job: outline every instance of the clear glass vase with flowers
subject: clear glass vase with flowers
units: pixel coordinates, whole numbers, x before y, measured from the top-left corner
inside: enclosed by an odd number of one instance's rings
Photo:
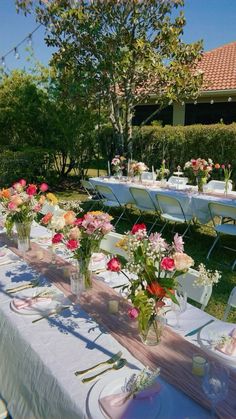
[[[206,160],[201,158],[196,158],[198,159],[191,159],[190,161],[186,162],[184,166],[184,170],[187,176],[191,178],[193,176],[196,180],[198,188],[198,192],[203,192],[203,188],[207,181],[213,168],[213,161],[210,159]]]
[[[125,169],[126,165],[126,158],[123,156],[117,155],[111,160],[112,169],[116,177],[117,176],[119,179],[123,174],[123,170]]]
[[[2,206],[2,212],[6,215],[5,224],[6,229],[9,236],[12,232],[14,224],[15,225],[18,241],[18,249],[24,252],[30,249],[30,236],[31,226],[33,221],[41,210],[45,203],[51,200],[44,193],[48,190],[48,186],[45,182],[40,185],[32,184],[27,184],[26,180],[22,179],[13,184],[11,188],[0,190],[0,202]]]
[[[98,251],[100,243],[103,237],[114,229],[111,223],[112,218],[109,214],[99,211],[92,211],[87,213],[82,217],[78,218],[70,212],[68,216],[64,214],[63,218],[67,219],[63,228],[59,229],[52,239],[53,243],[64,243],[66,247],[78,264],[79,274],[82,278],[84,290],[92,287],[92,282],[90,266],[91,257],[93,253]]]
[[[145,163],[141,162],[132,161],[130,164],[130,171],[134,177],[138,177],[140,184],[142,180],[142,175],[146,170],[147,172],[148,168]]]
[[[128,284],[123,286],[123,290],[133,307],[129,311],[130,317],[138,320],[138,325],[140,336],[143,342],[148,345],[154,345],[158,344],[161,338],[163,327],[165,322],[163,317],[165,302],[167,298],[178,304],[174,292],[177,287],[177,277],[187,271],[194,264],[193,259],[184,253],[184,249],[182,237],[177,234],[174,237],[173,242],[169,245],[158,232],[148,236],[145,224],[136,224],[124,237],[116,246],[123,248],[127,253],[127,259],[118,257],[109,262],[108,269],[115,269],[118,271],[125,267],[126,271],[135,275],[135,279],[129,279]],[[119,262],[119,268],[116,266]]]

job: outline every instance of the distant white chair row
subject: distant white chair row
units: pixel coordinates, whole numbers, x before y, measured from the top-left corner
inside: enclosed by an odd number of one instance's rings
[[[226,186],[226,182],[225,181],[211,180],[205,185],[204,185],[203,189],[205,192],[210,191],[212,190],[217,192],[218,191],[220,192],[225,191]],[[232,184],[230,181],[228,184],[228,190],[229,192],[232,191]]]

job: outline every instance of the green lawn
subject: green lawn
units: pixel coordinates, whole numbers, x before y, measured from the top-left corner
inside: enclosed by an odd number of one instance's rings
[[[229,251],[225,249],[220,248],[213,253],[210,262],[206,263],[206,255],[214,239],[214,232],[210,225],[205,226],[201,225],[194,225],[189,238],[186,238],[185,246],[185,250],[195,261],[196,266],[202,262],[206,264],[209,269],[219,269],[222,273],[222,277],[219,284],[215,285],[213,291],[212,296],[206,310],[209,313],[220,319],[222,318],[228,297],[232,289],[236,284],[236,272],[232,273],[229,267],[220,265],[222,263],[231,263],[235,257],[235,253]],[[89,208],[89,203],[85,194],[81,192],[78,187],[78,190],[70,190],[56,193],[60,200],[81,200],[81,205],[86,212]],[[131,226],[131,222],[121,221],[116,230],[117,232],[122,233],[129,230]],[[173,235],[168,227],[164,231],[163,235],[169,242],[173,239]],[[227,321],[236,322],[236,310],[232,309]],[[231,247],[235,247],[235,244],[229,238],[225,238],[225,244]],[[132,221],[135,222],[137,216],[132,210],[131,215]],[[177,231],[180,233],[184,231],[181,225]],[[145,222],[152,217],[147,216],[143,221]],[[157,226],[156,231],[161,230]]]

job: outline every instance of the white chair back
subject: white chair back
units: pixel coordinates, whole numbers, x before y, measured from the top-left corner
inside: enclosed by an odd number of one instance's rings
[[[199,274],[196,270],[192,269],[188,269],[190,270],[185,274],[181,275],[177,277],[177,281],[181,289],[186,292],[188,298],[189,298],[201,304],[201,309],[204,310],[208,303],[210,299],[212,292],[212,286],[199,286],[194,285],[194,281],[198,278]]]
[[[181,205],[177,198],[175,198],[169,195],[165,194],[158,193],[157,195],[156,193],[156,198],[162,213],[166,213],[171,214],[185,216]]]
[[[50,213],[54,214],[58,213],[56,214],[61,214],[65,213],[65,211],[61,209],[60,208],[58,205],[52,205],[48,203],[45,203],[40,211],[40,213],[44,215],[50,212]]]
[[[86,192],[88,191],[92,192],[96,192],[94,187],[92,183],[87,180],[81,180],[81,184],[86,191]]]
[[[230,218],[234,220],[236,220],[236,206],[218,203],[216,202],[210,202],[208,205],[211,216],[214,223],[215,225],[214,218],[216,216],[224,218]]]
[[[117,204],[118,207],[120,204],[120,203],[113,191],[110,187],[102,185],[95,185],[95,187],[98,192],[101,196],[101,197],[110,202],[113,202]]]
[[[226,308],[224,313],[223,320],[224,321],[226,321],[230,311],[231,307],[236,308],[236,287],[234,287],[233,290],[232,290],[228,300]]]
[[[188,178],[186,177],[171,176],[168,180],[167,183],[169,184],[179,186],[177,185],[185,186],[188,182]]]
[[[127,256],[126,252],[122,249],[116,246],[117,243],[124,238],[124,236],[118,233],[114,232],[110,232],[102,239],[100,245],[100,249],[108,253],[116,254],[124,257],[127,258]]]
[[[226,183],[225,181],[211,180],[205,185],[204,186],[204,191],[210,190],[217,191],[221,192],[225,190]],[[232,182],[229,182],[228,185],[228,191],[232,191]]]
[[[143,172],[141,176],[141,179],[144,180],[153,180],[153,173],[151,172]],[[155,181],[155,178],[154,179]]]
[[[132,196],[137,207],[142,210],[145,211],[157,211],[157,208],[147,190],[142,188],[132,187],[129,188],[130,193]]]

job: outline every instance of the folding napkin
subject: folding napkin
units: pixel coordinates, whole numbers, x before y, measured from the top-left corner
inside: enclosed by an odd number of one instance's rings
[[[135,398],[132,397],[128,398],[129,393],[125,392],[104,397],[99,400],[100,405],[107,416],[112,419],[143,419],[144,416],[147,419],[154,419],[157,413],[157,409],[152,409],[154,416],[149,416],[151,408],[149,412],[148,405],[156,403],[155,397],[160,391],[161,387],[159,383],[155,383],[150,387],[144,390],[137,394]]]
[[[236,356],[236,328],[234,328],[229,334],[229,335],[225,337],[217,344],[216,349],[225,354],[231,356]]]
[[[28,307],[32,307],[34,305],[38,303],[45,302],[51,302],[53,298],[49,297],[39,297],[33,298],[35,297],[30,298],[28,297],[26,298],[18,299],[14,299],[12,303],[17,310],[23,309]]]

